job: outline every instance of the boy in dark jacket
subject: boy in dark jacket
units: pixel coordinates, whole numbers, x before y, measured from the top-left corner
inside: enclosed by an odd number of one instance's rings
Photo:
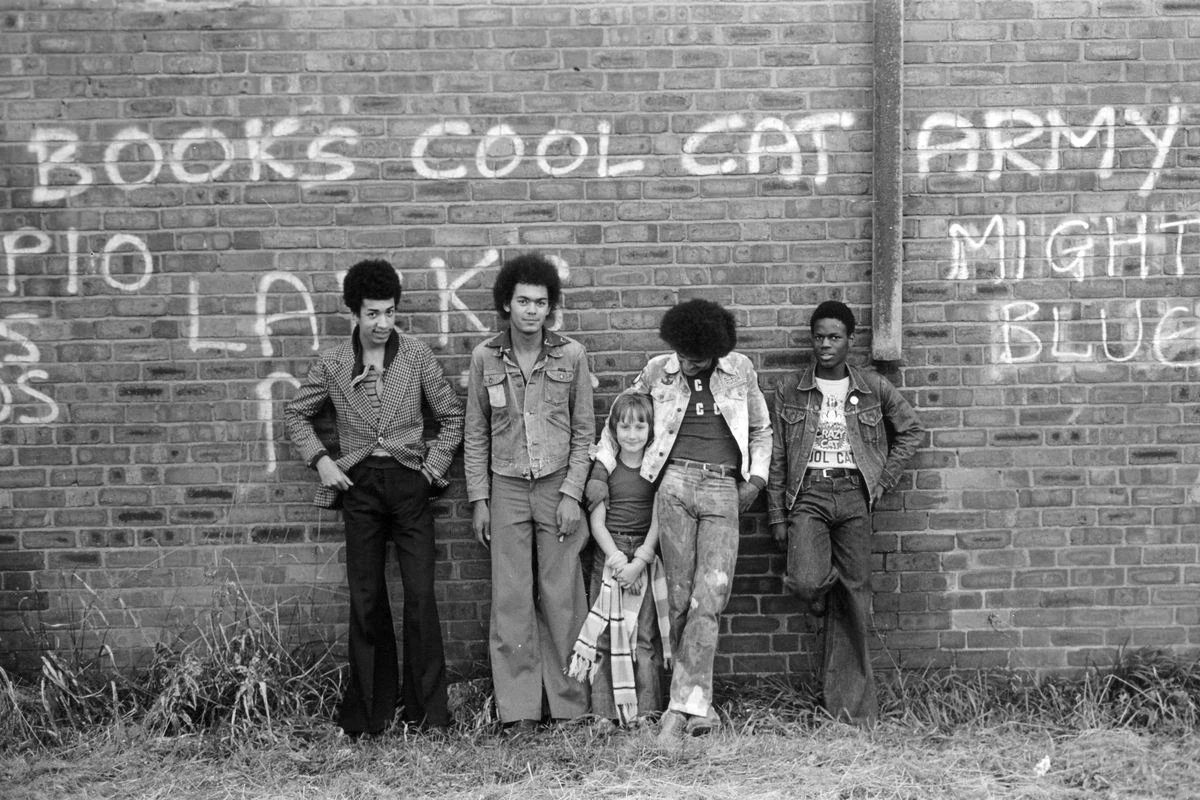
[[[771,411],[773,448],[768,486],[768,519],[775,541],[788,549],[786,587],[816,616],[826,615],[823,678],[825,707],[834,717],[860,724],[874,724],[878,715],[868,639],[870,603],[871,512],[884,493],[894,487],[922,439],[922,429],[911,406],[888,380],[845,363],[856,327],[852,311],[840,301],[820,303],[810,319],[816,363],[782,380],[774,393]]]

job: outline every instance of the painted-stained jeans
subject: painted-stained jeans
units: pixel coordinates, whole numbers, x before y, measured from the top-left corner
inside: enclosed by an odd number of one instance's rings
[[[661,550],[667,579],[674,664],[670,690],[669,709],[697,716],[707,715],[712,699],[713,668],[718,638],[718,620],[730,597],[738,547],[739,526],[736,479],[697,469],[667,465],[656,498]]]
[[[878,711],[868,638],[871,597],[870,566],[872,525],[861,475],[825,478],[810,470],[803,480],[798,497],[789,517],[787,571],[791,591],[802,601],[826,609],[822,678],[825,708],[833,717],[867,726],[877,721]]]

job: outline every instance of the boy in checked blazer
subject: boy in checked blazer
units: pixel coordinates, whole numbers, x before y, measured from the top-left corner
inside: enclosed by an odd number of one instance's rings
[[[349,339],[321,354],[311,366],[301,388],[286,409],[286,431],[302,457],[321,477],[315,504],[331,509],[340,503],[345,527],[347,578],[350,592],[349,681],[339,712],[339,725],[351,737],[380,734],[391,722],[401,698],[404,722],[438,729],[448,725],[447,679],[439,618],[434,595],[435,533],[429,502],[432,489],[446,486],[445,474],[463,436],[463,408],[427,345],[394,329],[402,289],[394,268],[384,260],[365,260],[350,268],[343,283],[343,298],[356,324]],[[402,699],[395,637],[385,577],[386,544],[390,539],[396,548],[404,591],[403,636],[404,666]],[[333,404],[341,454],[336,460],[325,449],[311,421],[328,401]],[[440,428],[435,441],[428,445],[424,439],[423,403],[431,410]]]

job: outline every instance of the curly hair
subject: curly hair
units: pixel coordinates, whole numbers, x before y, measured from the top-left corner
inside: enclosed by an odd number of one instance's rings
[[[373,300],[394,299],[398,306],[403,291],[398,275],[390,263],[381,259],[367,259],[354,264],[348,271],[343,282],[343,301],[356,316],[360,311],[363,301],[368,299]]]
[[[556,267],[545,257],[536,253],[527,253],[515,257],[505,262],[497,275],[493,289],[493,297],[496,311],[501,320],[507,321],[511,314],[503,308],[511,303],[517,284],[522,283],[546,287],[549,305],[549,313],[553,314],[558,306],[561,295],[561,280]]]
[[[678,304],[666,311],[661,320],[659,334],[661,339],[676,352],[696,359],[722,358],[735,348],[737,343],[736,322],[731,312],[714,302],[702,299],[692,299]]]
[[[646,422],[650,428],[647,440],[647,447],[653,440],[653,424],[654,420],[653,401],[649,395],[627,391],[617,396],[610,410],[606,425],[615,442],[618,423],[630,420]]]
[[[846,329],[846,335],[850,336],[854,334],[856,322],[854,314],[846,304],[835,300],[828,300],[819,304],[810,317],[810,331],[814,329],[817,322],[822,319],[832,319],[843,323]]]

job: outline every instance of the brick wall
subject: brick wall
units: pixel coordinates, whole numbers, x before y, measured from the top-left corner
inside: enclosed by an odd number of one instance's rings
[[[71,5],[25,1],[0,14],[0,628],[4,665],[36,665],[36,635],[70,647],[79,628],[102,632],[122,663],[143,658],[154,641],[169,641],[235,581],[260,600],[280,600],[299,637],[345,633],[338,517],[307,504],[316,482],[282,438],[281,409],[315,352],[349,333],[338,295],[339,272],[361,257],[387,257],[403,272],[405,326],[430,344],[457,385],[471,349],[492,327],[490,281],[504,256],[533,248],[554,256],[569,279],[561,326],[591,349],[601,412],[660,343],[655,333],[660,312],[682,298],[704,296],[731,306],[766,387],[807,361],[806,315],[820,299],[843,298],[864,318],[854,358],[869,362],[873,9],[870,0],[806,2],[276,3],[269,6],[176,2]],[[905,2],[903,360],[879,365],[919,407],[929,444],[877,515],[875,612],[881,665],[1075,667],[1103,658],[1124,644],[1194,648],[1200,641],[1200,414],[1200,213],[1197,209],[1200,3],[1164,1]],[[780,592],[780,563],[759,509],[748,518],[718,666],[725,672],[803,671],[813,665],[813,627]],[[441,610],[455,670],[476,675],[485,663],[487,555],[471,540],[459,464],[454,485],[438,506]]]

